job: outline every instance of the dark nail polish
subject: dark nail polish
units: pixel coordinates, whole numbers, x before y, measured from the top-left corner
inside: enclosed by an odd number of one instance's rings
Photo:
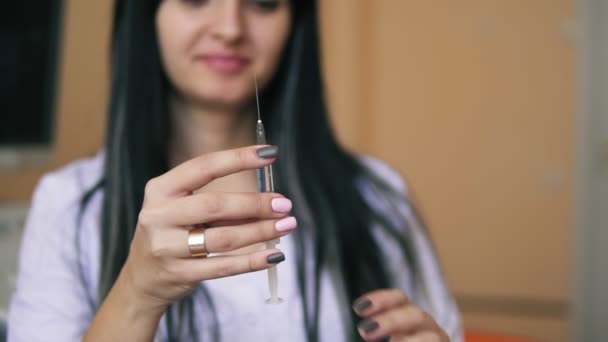
[[[376,330],[379,326],[379,325],[377,322],[368,320],[366,320],[359,324],[359,328],[363,330],[365,334],[369,334]]]
[[[362,313],[372,305],[372,303],[369,299],[365,298],[361,298],[363,299],[359,299],[353,304],[353,308],[356,313],[360,314]]]
[[[261,158],[267,159],[276,158],[278,155],[278,147],[276,146],[268,146],[257,149],[256,154]]]
[[[285,260],[285,256],[284,253],[280,252],[269,255],[267,258],[267,262],[271,264],[276,264],[281,262]]]

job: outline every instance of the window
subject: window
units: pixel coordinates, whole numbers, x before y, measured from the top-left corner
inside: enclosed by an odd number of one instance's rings
[[[30,3],[25,1],[9,1],[4,3],[0,16],[0,147],[41,146],[50,145],[57,84],[57,72],[62,0],[43,0]]]

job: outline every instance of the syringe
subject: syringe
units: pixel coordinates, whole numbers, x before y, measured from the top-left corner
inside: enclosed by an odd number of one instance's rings
[[[274,187],[273,168],[271,164],[267,166],[256,170],[259,192],[274,192]],[[268,283],[270,295],[266,302],[272,304],[277,304],[282,302],[282,300],[278,295],[278,284],[277,265],[268,268]],[[258,118],[256,128],[256,143],[259,145],[266,145],[267,143],[264,127],[261,120],[258,93],[257,78],[254,74],[254,78],[256,97],[257,110]],[[275,239],[270,241],[266,242],[266,249],[273,249],[279,243],[280,239]]]

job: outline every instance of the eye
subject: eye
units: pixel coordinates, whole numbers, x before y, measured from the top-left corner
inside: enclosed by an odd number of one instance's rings
[[[183,3],[189,5],[193,7],[198,7],[206,4],[210,0],[181,0],[182,2]]]
[[[247,3],[251,6],[257,9],[267,12],[271,12],[275,10],[280,6],[282,1],[280,0],[247,0]]]

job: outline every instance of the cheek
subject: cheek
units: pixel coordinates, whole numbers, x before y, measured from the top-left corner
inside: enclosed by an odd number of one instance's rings
[[[169,6],[170,2],[164,2],[160,7],[157,14],[156,22],[156,26],[159,51],[163,65],[168,77],[172,79],[178,80],[187,74],[185,69],[187,66],[187,56],[184,52],[188,47],[190,34],[188,26],[184,25],[184,21],[180,19],[179,15]]]
[[[257,31],[255,36],[257,48],[259,55],[263,57],[262,60],[264,69],[271,70],[276,67],[287,40],[290,30],[290,19],[288,14],[287,14],[278,18],[272,24],[264,25]]]
[[[173,31],[176,26],[172,24],[172,19],[163,9],[162,4],[157,16],[156,25],[157,34],[158,46],[162,61],[166,69],[170,69],[168,68],[176,62],[173,61],[176,57],[174,52],[176,47],[172,46],[177,42],[171,38],[177,35]]]

